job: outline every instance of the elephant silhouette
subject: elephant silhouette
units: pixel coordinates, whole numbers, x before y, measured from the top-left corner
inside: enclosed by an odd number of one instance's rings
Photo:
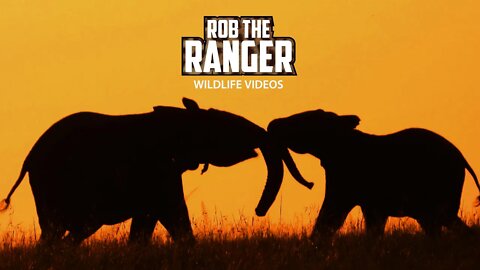
[[[41,229],[41,242],[53,244],[61,241],[77,245],[105,224],[115,224],[132,218],[129,242],[149,242],[157,220],[165,227],[174,241],[194,242],[194,238],[182,187],[182,172],[197,169],[200,164],[205,164],[202,173],[206,171],[209,163],[215,166],[230,166],[257,156],[255,149],[259,148],[263,155],[268,171],[266,186],[256,210],[258,215],[265,215],[275,199],[283,178],[283,159],[299,183],[311,188],[311,184],[301,177],[287,149],[280,149],[269,140],[266,130],[242,117],[228,112],[212,109],[200,109],[195,101],[183,98],[184,108],[157,106],[151,113],[112,116],[89,112],[81,112],[68,116],[51,126],[37,141],[25,159],[20,175],[2,205],[4,210],[9,206],[12,195],[28,172]]]
[[[267,129],[273,140],[297,153],[304,154],[308,153],[320,159],[321,165],[325,169],[326,181],[325,198],[311,236],[313,241],[319,241],[321,237],[330,238],[341,226],[353,207],[360,206],[364,215],[367,234],[382,236],[388,216],[399,217],[409,216],[417,220],[427,235],[439,235],[443,226],[454,231],[467,233],[470,229],[457,215],[459,209],[466,168],[472,176],[478,189],[480,188],[476,175],[459,150],[451,143],[440,135],[428,130],[417,128],[406,129],[389,135],[375,135],[367,134],[356,129],[360,121],[359,117],[354,115],[340,116],[334,113],[321,110],[314,110],[271,121]]]

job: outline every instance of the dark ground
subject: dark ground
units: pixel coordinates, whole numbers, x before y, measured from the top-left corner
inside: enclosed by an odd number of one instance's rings
[[[173,244],[169,241],[155,241],[151,246],[127,246],[124,240],[89,240],[78,248],[61,248],[53,249],[27,244],[13,245],[5,240],[0,247],[0,269],[436,269],[480,269],[480,227],[474,226],[475,236],[461,237],[446,233],[437,239],[428,239],[420,232],[395,231],[389,233],[382,239],[370,239],[361,233],[348,233],[337,236],[332,243],[324,243],[317,247],[313,246],[305,235],[298,236],[289,234],[277,236],[259,233],[231,239],[220,237],[199,236],[197,244],[192,247],[184,247]]]

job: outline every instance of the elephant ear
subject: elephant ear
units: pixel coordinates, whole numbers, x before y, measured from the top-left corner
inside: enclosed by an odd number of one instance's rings
[[[354,115],[343,115],[345,116],[340,116],[341,125],[349,129],[354,129],[358,126],[360,122],[360,118],[358,116]]]
[[[187,110],[198,110],[200,109],[199,106],[194,100],[190,99],[184,97],[182,100],[183,105],[184,105]]]

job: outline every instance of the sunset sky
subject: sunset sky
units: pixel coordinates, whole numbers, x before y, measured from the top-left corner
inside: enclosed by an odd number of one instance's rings
[[[6,196],[17,177],[25,157],[39,136],[53,123],[66,115],[80,111],[92,111],[110,114],[148,113],[156,105],[181,106],[181,97],[194,98],[202,108],[217,108],[239,114],[265,128],[272,119],[307,110],[320,108],[340,114],[357,114],[362,120],[358,128],[366,133],[386,134],[410,127],[424,127],[443,135],[459,148],[476,172],[480,175],[480,6],[479,1],[385,1],[381,0],[363,1],[244,1],[144,1],[22,1],[6,0],[0,3],[0,197]],[[194,90],[192,77],[181,77],[181,36],[203,36],[203,15],[272,15],[275,22],[275,35],[293,37],[296,42],[296,77],[266,77],[284,80],[284,90]],[[208,209],[231,217],[242,213],[251,217],[265,184],[266,170],[263,159],[259,157],[228,168],[211,167],[206,174],[200,176],[200,170],[184,174],[184,186],[191,217],[200,215],[202,201]],[[306,207],[319,206],[323,199],[325,180],[319,161],[311,156],[293,155],[305,178],[316,183],[312,191],[297,184],[287,171],[282,189],[268,216],[276,222],[282,206],[282,221],[293,222],[296,217],[304,215]],[[0,230],[10,221],[28,230],[36,221],[36,213],[29,182],[24,181],[13,197],[11,211],[0,216]],[[478,194],[471,177],[467,175],[462,199],[465,212],[471,212],[474,199]]]

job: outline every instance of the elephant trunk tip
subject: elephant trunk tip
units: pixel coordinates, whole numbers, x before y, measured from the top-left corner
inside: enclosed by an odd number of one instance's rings
[[[257,207],[255,210],[256,215],[260,217],[264,217],[266,215],[267,211],[265,210],[261,210]]]
[[[306,187],[311,190],[313,188],[314,184],[313,182],[306,182],[305,184],[305,188]]]

